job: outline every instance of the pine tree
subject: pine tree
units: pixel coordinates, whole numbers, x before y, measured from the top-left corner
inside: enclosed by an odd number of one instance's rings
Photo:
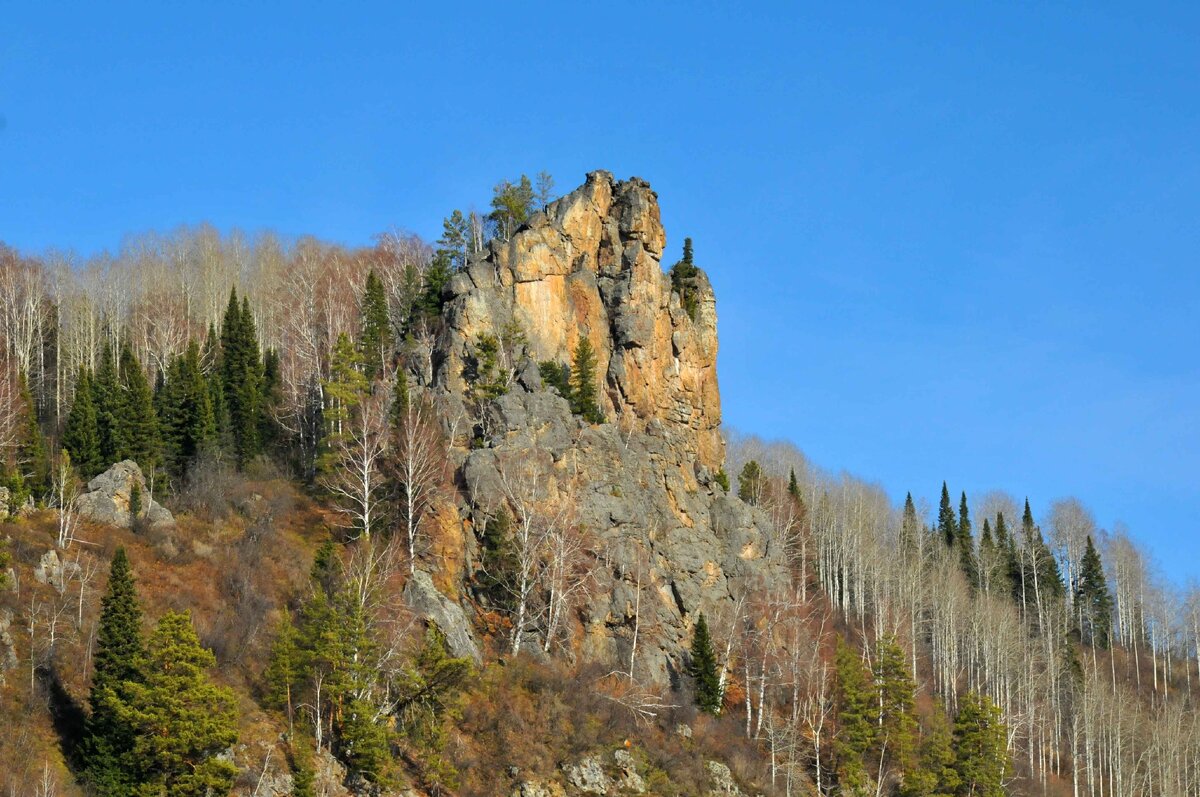
[[[445,719],[454,714],[462,687],[474,670],[471,659],[451,656],[444,637],[435,625],[426,630],[422,645],[416,652],[400,686],[399,713],[401,717],[398,729],[420,757],[424,777],[437,782],[442,789],[457,788],[457,772],[444,754],[449,738]]]
[[[158,421],[153,402],[153,394],[144,371],[127,343],[121,350],[119,365],[119,375],[121,390],[124,397],[120,421],[123,431],[123,447],[117,456],[121,459],[130,459],[138,463],[144,472],[152,472],[160,463],[161,444]]]
[[[114,555],[99,618],[90,697],[91,712],[87,720],[81,748],[86,781],[100,794],[122,797],[130,795],[135,784],[132,775],[134,751],[134,733],[127,721],[120,714],[118,708],[127,697],[128,685],[140,681],[143,673],[143,648],[141,632],[141,613],[134,580],[125,550],[119,547]]]
[[[591,424],[603,423],[604,417],[597,400],[596,373],[597,362],[595,352],[587,336],[580,335],[573,358],[570,379],[572,411]]]
[[[387,296],[383,284],[372,269],[367,276],[360,313],[361,319],[361,328],[359,343],[365,373],[368,379],[374,379],[384,368],[391,352],[391,340],[390,321]]]
[[[502,508],[484,524],[482,560],[482,567],[476,579],[480,586],[480,592],[486,598],[489,605],[507,613],[513,610],[518,578],[519,564],[516,547],[512,538],[512,525],[511,516],[506,508]]]
[[[285,611],[276,629],[268,666],[263,676],[268,706],[285,710],[291,728],[294,721],[295,696],[304,666],[303,654],[299,644],[299,633],[292,621],[290,612]]]
[[[1001,718],[1001,711],[986,697],[969,691],[960,700],[953,733],[956,756],[955,768],[960,780],[960,793],[982,797],[1005,797],[1003,784],[1011,769],[1007,748],[1006,730]]]
[[[876,741],[879,704],[878,697],[859,655],[838,636],[835,657],[836,702],[835,706],[838,730],[834,745],[837,759],[837,773],[843,794],[863,794],[868,787],[868,779],[863,757]]]
[[[167,794],[173,797],[203,797],[214,794],[228,794],[239,772],[232,762],[218,756],[237,741],[237,702],[232,690],[212,684],[206,672],[217,664],[212,652],[202,647],[187,613],[168,612],[161,618],[146,644],[146,665],[143,679],[127,684],[127,697],[117,705],[118,716],[134,731],[134,746],[141,794]]]
[[[543,384],[569,401],[571,396],[570,377],[570,367],[564,363],[562,364],[549,360],[539,363],[539,371]]]
[[[959,515],[956,531],[960,567],[968,583],[975,589],[979,584],[979,577],[978,566],[975,554],[973,534],[965,490],[961,496]]]
[[[762,496],[764,484],[764,475],[760,465],[754,460],[750,460],[743,467],[738,476],[738,497],[744,502],[750,505],[757,505]]]
[[[939,506],[938,523],[937,529],[939,534],[945,543],[947,547],[953,548],[958,538],[957,524],[946,482],[943,482],[941,497]]]
[[[450,260],[440,251],[432,259],[423,276],[423,283],[417,309],[421,318],[429,322],[439,318],[444,304],[443,291],[453,275],[453,267]]]
[[[465,267],[470,235],[469,222],[460,210],[455,209],[451,215],[443,220],[443,234],[437,241],[438,248],[435,254],[443,256],[452,269],[459,270]]]
[[[701,613],[696,623],[691,650],[691,656],[688,672],[694,683],[696,703],[700,710],[713,715],[719,714],[722,706],[723,698],[718,666],[705,615]]]
[[[77,471],[86,482],[103,470],[100,433],[97,418],[97,412],[94,400],[91,375],[87,370],[81,368],[77,379],[75,396],[65,424],[62,440],[62,445],[69,453]]]
[[[1089,534],[1086,540],[1086,549],[1081,561],[1079,584],[1075,594],[1075,604],[1080,619],[1081,633],[1095,645],[1106,649],[1110,643],[1113,604],[1111,595],[1108,589],[1101,559]]]

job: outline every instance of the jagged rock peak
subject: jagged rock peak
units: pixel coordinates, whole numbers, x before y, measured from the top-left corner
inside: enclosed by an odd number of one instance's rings
[[[656,421],[685,436],[700,465],[715,471],[725,458],[720,433],[720,402],[716,371],[717,344],[715,298],[703,271],[691,281],[695,303],[689,314],[663,266],[666,241],[656,192],[640,177],[618,182],[606,171],[589,172],[584,184],[537,213],[507,241],[493,241],[485,253],[451,281],[447,329],[439,347],[441,357],[435,378],[445,389],[462,392],[464,367],[480,334],[495,334],[515,321],[527,339],[527,353],[536,361],[570,362],[581,335],[586,336],[596,351],[602,407],[608,420],[647,425]]]

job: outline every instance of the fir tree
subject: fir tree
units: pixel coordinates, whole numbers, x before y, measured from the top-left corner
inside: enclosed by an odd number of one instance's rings
[[[604,419],[597,400],[596,375],[597,362],[595,352],[587,336],[580,335],[573,358],[570,376],[571,399],[572,411],[591,424],[603,423]]]
[[[367,276],[360,313],[361,332],[359,338],[359,345],[367,378],[374,379],[384,368],[391,352],[391,335],[387,296],[383,284],[372,269]]]
[[[440,317],[444,301],[443,295],[445,287],[453,275],[453,268],[451,262],[446,256],[439,252],[432,259],[424,274],[418,308],[420,316],[427,321],[432,321]]]
[[[946,482],[943,482],[941,497],[939,506],[938,523],[937,529],[939,534],[945,543],[947,547],[953,548],[958,538],[957,524]]]
[[[985,696],[968,691],[960,700],[953,733],[956,756],[955,768],[960,780],[960,793],[985,797],[1005,797],[1003,783],[1009,774],[1011,766],[1007,751],[1006,730],[1001,718],[1000,710]]]
[[[127,697],[116,706],[119,717],[134,731],[134,751],[138,765],[139,794],[167,794],[173,797],[203,797],[214,794],[228,794],[239,772],[232,762],[218,756],[237,741],[237,702],[232,690],[212,684],[206,672],[217,664],[212,653],[201,645],[187,613],[169,612],[162,617],[146,644],[146,664],[143,679],[127,684]]]
[[[539,371],[543,384],[569,401],[571,397],[570,376],[570,370],[569,366],[552,361],[544,361],[539,364]]]
[[[1101,559],[1089,534],[1086,540],[1085,552],[1081,561],[1079,583],[1074,597],[1082,634],[1095,645],[1106,649],[1110,643],[1113,603],[1108,589]]]
[[[909,672],[904,651],[894,640],[883,640],[876,653],[874,671],[875,682],[878,693],[879,718],[876,724],[875,749],[879,752],[871,756],[876,760],[887,759],[901,772],[912,769],[914,762],[917,723],[914,711],[916,686],[912,676]]]
[[[75,396],[65,424],[62,440],[62,445],[69,453],[77,471],[86,482],[103,470],[100,434],[90,372],[81,368],[77,379]]]
[[[119,547],[114,554],[105,594],[101,602],[90,696],[91,712],[87,720],[81,748],[86,781],[99,793],[119,797],[130,795],[135,784],[132,774],[134,751],[134,731],[118,709],[122,702],[128,699],[128,685],[141,681],[143,670],[143,647],[141,633],[141,613],[133,577],[125,550]]]
[[[192,340],[185,353],[173,359],[168,369],[168,377],[159,396],[159,410],[167,462],[175,476],[182,476],[188,465],[204,448],[216,443],[216,425],[211,403],[211,392],[202,371],[199,345]]]
[[[696,623],[691,650],[691,655],[688,672],[693,680],[696,703],[700,710],[713,715],[719,714],[722,706],[723,699],[718,666],[705,615],[701,613]]]
[[[788,495],[797,501],[801,501],[801,493],[794,467],[789,469],[789,476],[787,490]]]
[[[294,721],[294,698],[304,665],[303,654],[299,645],[299,633],[292,621],[290,612],[285,611],[276,629],[268,666],[263,676],[268,706],[286,711],[290,729]]]
[[[692,239],[689,237],[684,240],[682,258],[671,269],[670,273],[673,289],[680,297],[681,303],[691,320],[695,321],[698,309],[698,301],[696,279],[699,274],[699,270],[693,262],[693,250]]]
[[[519,571],[519,564],[516,547],[512,538],[512,522],[508,509],[502,508],[484,523],[482,567],[476,579],[480,586],[480,591],[490,605],[508,614],[513,610]]]

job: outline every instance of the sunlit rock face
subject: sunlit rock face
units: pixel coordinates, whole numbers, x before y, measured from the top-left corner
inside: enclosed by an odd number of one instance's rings
[[[519,329],[524,341],[508,364],[514,376],[507,393],[494,404],[482,440],[474,422],[452,423],[463,532],[459,554],[465,574],[480,566],[477,536],[487,516],[504,503],[520,469],[536,471],[536,503],[546,511],[570,503],[571,521],[589,534],[593,583],[566,620],[568,645],[584,657],[627,668],[636,628],[635,673],[661,684],[677,674],[699,611],[723,618],[752,587],[783,583],[783,568],[765,516],[724,492],[714,480],[724,461],[718,381],[715,297],[702,271],[694,281],[695,317],[686,311],[663,266],[666,242],[656,193],[640,178],[618,181],[605,171],[589,173],[584,184],[539,212],[507,241],[496,241],[449,283],[445,325],[432,351],[431,385],[455,416],[467,418],[469,366],[481,336]],[[589,425],[571,414],[568,402],[541,383],[537,362],[570,363],[582,334],[595,349],[603,424]]]

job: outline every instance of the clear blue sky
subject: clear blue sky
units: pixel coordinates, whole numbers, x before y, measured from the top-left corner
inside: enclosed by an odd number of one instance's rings
[[[497,179],[549,169],[565,190],[594,167],[648,178],[659,192],[673,251],[688,234],[717,288],[722,340],[721,373],[727,421],[746,431],[793,439],[818,463],[934,499],[943,478],[972,495],[995,487],[1031,497],[1039,515],[1052,498],[1075,494],[1094,509],[1102,526],[1124,519],[1177,580],[1200,574],[1200,20],[1193,6],[976,3],[777,6],[730,13],[728,4],[432,4],[422,13],[387,4],[94,4],[8,3],[0,45],[0,239],[30,252],[54,245],[87,253],[118,246],[122,234],[208,220],[220,227],[270,228],[357,244],[396,224],[433,238],[450,208],[485,204]]]

